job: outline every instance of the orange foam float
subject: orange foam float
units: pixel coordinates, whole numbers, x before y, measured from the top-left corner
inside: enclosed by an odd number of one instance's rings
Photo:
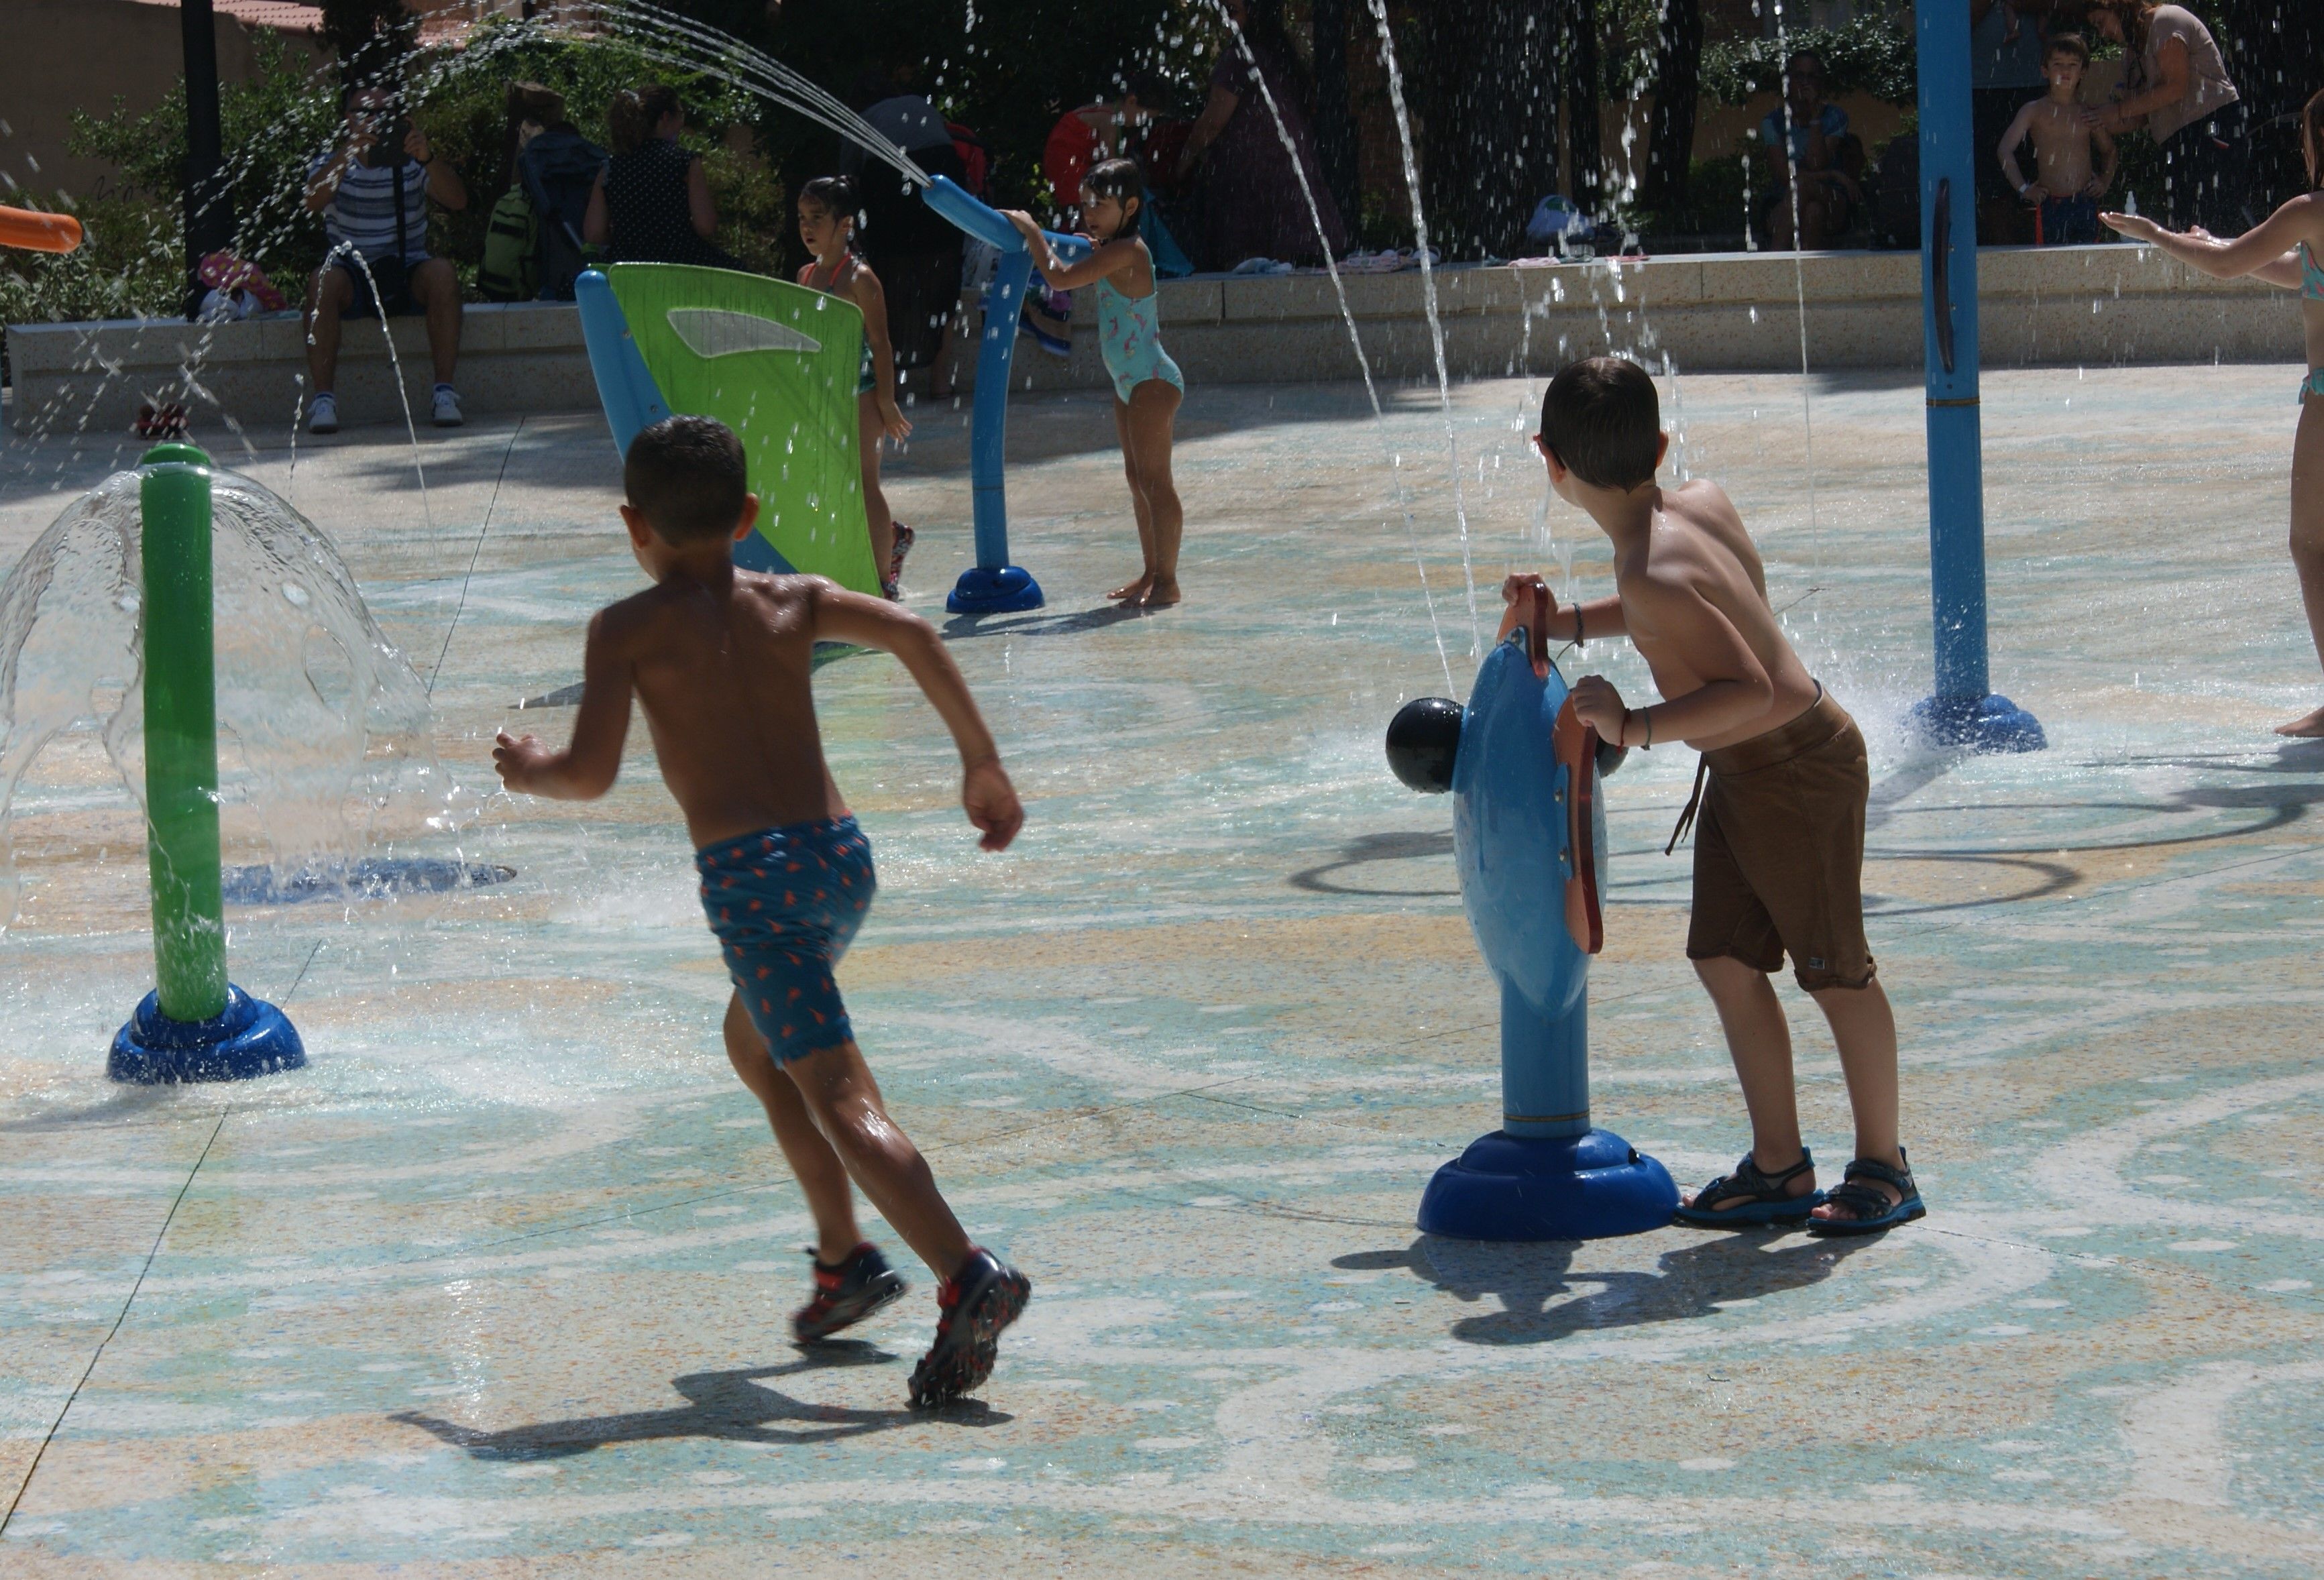
[[[0,207],[0,246],[58,254],[72,253],[81,245],[84,234],[80,221],[69,215]]]

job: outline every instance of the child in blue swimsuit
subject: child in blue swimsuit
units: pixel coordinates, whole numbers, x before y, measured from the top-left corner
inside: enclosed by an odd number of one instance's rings
[[[757,519],[740,442],[715,419],[680,415],[645,428],[625,455],[623,519],[637,558],[655,584],[602,611],[588,627],[581,699],[569,747],[559,752],[502,732],[493,757],[509,791],[578,801],[602,796],[616,780],[634,697],[647,714],[659,766],[696,848],[701,901],[734,986],[723,1028],[730,1062],[763,1107],[816,1221],[815,1294],[793,1318],[793,1337],[813,1344],[868,1318],[905,1292],[903,1279],[858,1231],[852,1180],[939,1279],[937,1337],[910,1380],[913,1404],[931,1407],[973,1392],[991,1372],[1000,1332],[1016,1319],[1030,1292],[1024,1276],[972,1242],[937,1189],[927,1162],[886,1112],[832,975],[872,902],[876,883],[869,843],[841,796],[821,751],[809,675],[817,640],[842,641],[895,653],[944,719],[963,755],[963,804],[987,851],[1007,848],[1024,815],[973,700],[937,634],[918,616],[816,577],[738,571],[731,551]]]
[[[1016,210],[1005,215],[1026,236],[1036,266],[1051,287],[1067,290],[1095,283],[1102,355],[1116,390],[1115,417],[1144,558],[1140,577],[1108,593],[1111,599],[1147,608],[1167,607],[1181,601],[1176,568],[1185,517],[1170,471],[1174,423],[1185,390],[1183,375],[1160,344],[1156,278],[1151,255],[1139,234],[1139,216],[1146,201],[1144,176],[1134,161],[1115,158],[1094,164],[1085,176],[1080,196],[1081,215],[1095,246],[1089,257],[1069,266],[1061,261],[1031,216]]]
[[[2168,232],[2146,216],[2108,213],[2099,216],[2107,225],[2134,240],[2146,242],[2209,276],[2224,279],[2247,277],[2301,292],[2309,372],[2299,391],[2301,409],[2296,436],[2291,489],[2291,553],[2301,583],[2302,602],[2320,662],[2324,660],[2324,188],[2288,200],[2264,222],[2231,241],[2221,241],[2199,227],[2187,233]],[[2324,188],[2324,92],[2310,98],[2302,114],[2303,145],[2311,188]],[[2324,739],[2324,706],[2275,728],[2279,735]]]

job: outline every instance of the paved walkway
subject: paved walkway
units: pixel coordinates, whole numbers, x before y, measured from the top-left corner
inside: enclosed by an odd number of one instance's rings
[[[1870,1244],[1675,1230],[1582,1246],[1496,1247],[1416,1237],[1411,1216],[1428,1171],[1494,1121],[1496,1000],[1452,893],[1448,804],[1405,794],[1383,767],[1379,732],[1404,697],[1466,689],[1472,627],[1434,392],[1403,390],[1383,431],[1349,388],[1197,390],[1181,427],[1188,605],[1121,620],[1098,595],[1135,565],[1108,409],[1084,396],[1023,400],[1014,417],[1016,550],[1052,595],[1040,614],[946,626],[1032,810],[1016,850],[976,853],[938,726],[891,661],[851,657],[817,674],[834,769],[878,843],[884,895],[841,977],[874,1068],[973,1227],[1031,1272],[1036,1297],[978,1410],[909,1416],[903,1381],[930,1327],[929,1281],[854,1345],[804,1356],[784,1340],[808,1229],[769,1135],[716,1043],[724,987],[642,730],[613,796],[579,808],[492,795],[485,743],[503,721],[560,732],[570,712],[511,711],[575,680],[584,618],[638,579],[611,519],[614,467],[601,426],[567,418],[424,435],[425,510],[401,430],[364,429],[241,463],[323,525],[436,694],[438,751],[465,827],[431,831],[403,804],[380,813],[400,848],[510,866],[513,880],[465,894],[234,913],[235,978],[288,1003],[314,1054],[309,1071],[226,1090],[117,1091],[101,1077],[105,1043],[150,980],[136,816],[87,736],[42,759],[16,831],[23,915],[0,950],[0,1567],[12,1575],[1512,1575],[2283,1577],[2324,1568],[2313,1492],[2324,1472],[2318,958],[2324,749],[2267,735],[2320,689],[2282,546],[2292,370],[2003,374],[1986,385],[1995,678],[2051,730],[2044,755],[1972,761],[1909,753],[1895,721],[1928,683],[1919,383],[1818,381],[1810,474],[1798,379],[1688,378],[1670,403],[1686,465],[1725,482],[1758,532],[1797,639],[1874,742],[1873,941],[1904,1026],[1908,1136],[1932,1216]],[[1610,781],[1613,905],[1592,994],[1599,1116],[1695,1181],[1732,1162],[1745,1134],[1718,1031],[1682,957],[1686,861],[1659,854],[1692,758],[1660,749]],[[1563,506],[1540,540],[1528,390],[1515,381],[1463,387],[1454,431],[1475,583],[1569,554],[1578,585],[1603,588],[1606,556]],[[930,617],[968,553],[963,436],[950,415],[927,419],[893,492],[923,537],[907,586]],[[16,444],[0,453],[0,564],[13,559],[109,455]],[[1791,988],[1812,1142],[1835,1165],[1849,1140],[1830,1043]],[[1636,658],[1593,644],[1587,664],[1636,687]]]

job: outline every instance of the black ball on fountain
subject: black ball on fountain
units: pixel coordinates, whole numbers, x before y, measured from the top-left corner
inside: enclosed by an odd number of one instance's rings
[[[1411,700],[1397,712],[1388,729],[1386,743],[1388,763],[1397,777],[1410,789],[1436,795],[1451,791],[1462,724],[1462,704],[1449,698],[1431,697]]]

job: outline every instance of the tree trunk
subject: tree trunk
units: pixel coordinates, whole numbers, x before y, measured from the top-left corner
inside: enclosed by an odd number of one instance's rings
[[[1599,7],[1596,0],[1567,0],[1565,68],[1567,135],[1575,204],[1587,215],[1598,218],[1602,199],[1602,135],[1600,119],[1600,61],[1599,43]]]
[[[1701,0],[1664,0],[1659,34],[1654,103],[1642,205],[1667,220],[1685,208],[1700,94],[1701,60],[1705,39]]]
[[[1315,92],[1314,122],[1317,157],[1326,185],[1352,236],[1360,216],[1357,128],[1352,108],[1348,72],[1349,0],[1313,0],[1313,69]]]

